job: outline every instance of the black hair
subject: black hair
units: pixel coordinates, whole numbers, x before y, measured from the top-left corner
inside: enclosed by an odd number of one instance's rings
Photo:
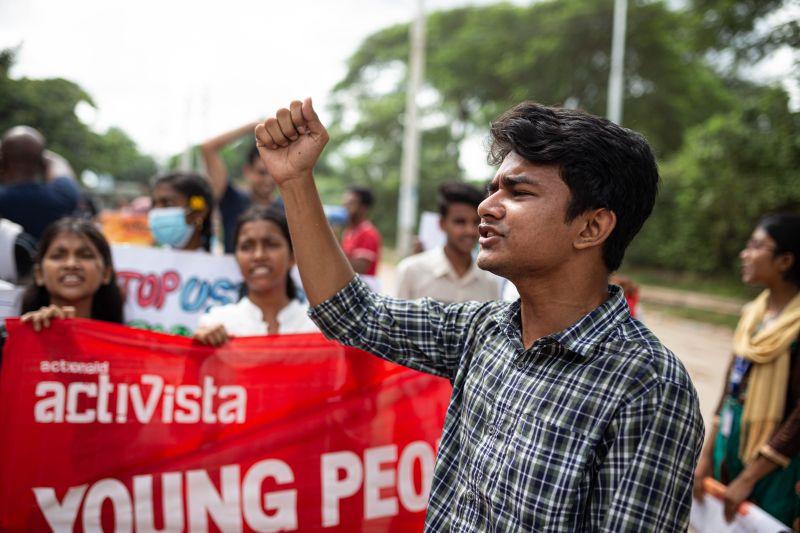
[[[462,182],[450,182],[439,185],[437,201],[439,212],[442,217],[446,216],[450,205],[459,203],[471,205],[477,210],[478,205],[482,202],[485,197],[484,193],[476,187],[470,185]]]
[[[260,155],[258,148],[254,143],[249,149],[247,155],[246,163],[251,166],[259,159]]]
[[[208,181],[199,174],[191,172],[183,172],[179,171],[169,173],[158,177],[155,181],[154,186],[165,184],[173,188],[188,199],[190,199],[194,196],[199,196],[204,199],[207,210],[201,230],[201,234],[202,246],[206,251],[210,251],[212,232],[212,213],[214,204],[212,191]]]
[[[759,222],[758,227],[763,229],[776,242],[775,256],[785,253],[791,253],[794,259],[791,268],[784,274],[784,279],[800,287],[800,214],[790,213],[779,213],[766,216]]]
[[[374,204],[374,195],[371,189],[365,186],[357,185],[351,185],[346,188],[346,192],[350,192],[358,196],[361,204],[362,205],[370,209]]]
[[[287,220],[283,209],[275,205],[269,206],[253,206],[240,215],[237,221],[234,232],[234,246],[238,243],[240,232],[245,223],[257,221],[268,221],[277,225],[288,244],[290,253],[293,253],[293,248]],[[287,296],[291,299],[297,298],[297,289],[292,278],[290,272],[287,276],[286,289]],[[240,297],[245,296],[247,292],[246,284],[243,282]]]
[[[491,164],[499,165],[509,153],[514,152],[533,164],[558,166],[561,178],[569,188],[571,197],[566,213],[566,223],[591,209],[604,208],[616,213],[616,225],[603,246],[603,260],[607,269],[612,272],[620,267],[626,249],[652,211],[658,189],[659,177],[654,155],[644,137],[633,131],[619,126],[608,120],[577,110],[546,106],[533,102],[523,102],[505,113],[492,123],[490,132],[491,140],[488,159]]]
[[[49,225],[44,231],[40,240],[38,250],[34,258],[35,264],[40,266],[47,251],[57,237],[64,233],[71,233],[88,239],[100,253],[104,266],[111,268],[111,276],[109,282],[100,286],[93,296],[91,310],[91,318],[104,321],[123,324],[124,320],[123,310],[124,300],[120,289],[117,283],[110,246],[104,236],[90,220],[74,217],[67,217],[58,220]],[[38,286],[35,281],[31,281],[23,294],[21,309],[22,314],[50,305],[51,301],[50,295],[44,286]]]

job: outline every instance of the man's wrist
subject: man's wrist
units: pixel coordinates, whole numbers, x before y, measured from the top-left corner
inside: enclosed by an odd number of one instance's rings
[[[309,186],[314,184],[314,178],[312,170],[287,179],[283,179],[278,185],[278,188],[282,196],[286,193],[290,193],[299,190],[306,190]]]

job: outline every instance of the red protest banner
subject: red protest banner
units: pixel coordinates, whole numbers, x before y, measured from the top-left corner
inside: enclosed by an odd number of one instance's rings
[[[311,531],[421,531],[433,469],[436,441],[439,437],[450,392],[449,382],[384,362],[371,355],[325,340],[321,335],[294,335],[235,339],[219,350],[194,344],[188,339],[79,319],[55,322],[50,329],[36,334],[29,326],[10,319],[0,378],[0,530],[115,531]]]

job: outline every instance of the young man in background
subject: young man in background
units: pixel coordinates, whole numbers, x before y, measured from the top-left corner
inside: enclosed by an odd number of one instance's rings
[[[227,167],[222,156],[222,151],[225,147],[251,133],[257,123],[249,123],[208,140],[201,145],[201,151],[206,168],[206,173],[211,186],[215,201],[219,207],[224,236],[224,253],[235,253],[235,245],[233,241],[237,218],[252,205],[269,206],[281,202],[275,198],[276,184],[259,157],[257,148],[253,145],[248,152],[246,161],[241,168],[241,173],[247,185],[246,189],[232,184]]]
[[[427,297],[447,303],[474,301],[491,301],[499,298],[499,279],[487,272],[478,268],[472,256],[478,242],[480,217],[476,209],[486,195],[478,189],[465,183],[444,183],[438,190],[440,226],[446,237],[445,245],[406,258],[400,262],[397,268],[397,297],[405,299],[415,299]]]
[[[342,247],[353,269],[356,273],[375,277],[377,273],[381,248],[381,237],[378,230],[369,219],[368,215],[374,203],[374,196],[371,190],[363,186],[353,185],[348,187],[344,195],[343,206],[347,212],[348,219],[342,235]]]

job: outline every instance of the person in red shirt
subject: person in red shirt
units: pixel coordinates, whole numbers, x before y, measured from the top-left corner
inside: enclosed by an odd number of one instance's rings
[[[342,236],[342,248],[356,273],[372,276],[376,276],[378,263],[380,258],[381,238],[380,233],[367,217],[368,213],[374,202],[374,196],[371,190],[366,187],[353,185],[347,188],[343,200],[343,207],[347,210],[348,221]]]

